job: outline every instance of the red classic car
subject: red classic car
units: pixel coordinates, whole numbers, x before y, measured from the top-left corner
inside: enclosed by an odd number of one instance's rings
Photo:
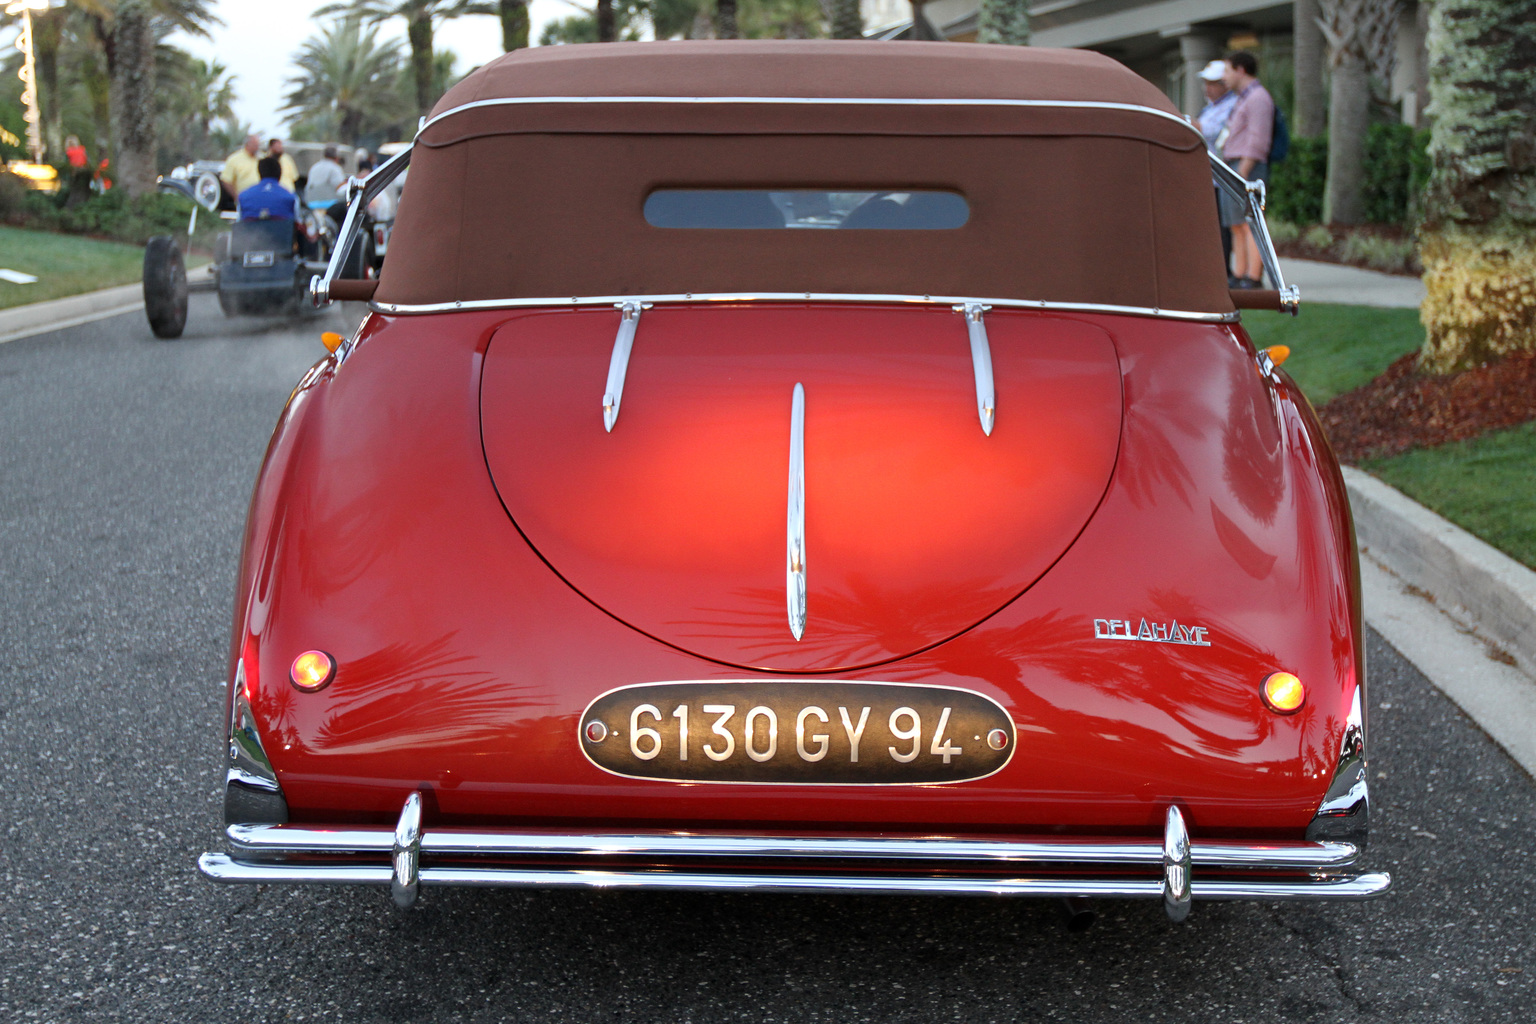
[[[229,671],[228,854],[204,854],[200,870],[215,881],[388,884],[402,906],[429,884],[1155,898],[1181,919],[1194,899],[1362,899],[1387,891],[1388,876],[1352,870],[1367,838],[1364,641],[1352,524],[1341,476],[1311,408],[1270,352],[1254,351],[1235,306],[1295,310],[1262,225],[1262,189],[1211,163],[1198,134],[1155,88],[1110,59],[1088,52],[952,44],[693,42],[527,49],[489,63],[446,94],[409,148],[354,190],[353,216],[409,162],[412,174],[380,281],[314,280],[314,298],[369,300],[363,324],[305,376],[282,414],[254,491],[241,566]],[[1228,292],[1212,176],[1248,203],[1275,289]]]

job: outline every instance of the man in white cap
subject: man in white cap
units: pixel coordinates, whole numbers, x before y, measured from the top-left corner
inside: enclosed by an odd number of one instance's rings
[[[1236,93],[1229,91],[1224,81],[1227,66],[1222,59],[1210,61],[1199,73],[1207,103],[1195,119],[1209,151],[1219,154],[1218,140],[1237,101]]]
[[[1238,98],[1236,93],[1228,89],[1224,80],[1227,67],[1225,61],[1218,59],[1210,62],[1201,70],[1200,74],[1207,102],[1197,117],[1196,123],[1205,141],[1208,151],[1220,158],[1220,151],[1229,118]],[[1221,231],[1225,262],[1230,266],[1232,247],[1231,229],[1223,224]],[[1220,193],[1219,188],[1216,192],[1218,211],[1220,207]],[[1237,283],[1229,274],[1229,287]]]

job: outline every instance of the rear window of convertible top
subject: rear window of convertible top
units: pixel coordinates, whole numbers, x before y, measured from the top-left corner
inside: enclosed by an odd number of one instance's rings
[[[670,189],[652,191],[644,205],[644,217],[651,226],[665,228],[714,229],[837,229],[944,230],[962,227],[970,217],[966,199],[954,192],[929,190],[883,191]]]

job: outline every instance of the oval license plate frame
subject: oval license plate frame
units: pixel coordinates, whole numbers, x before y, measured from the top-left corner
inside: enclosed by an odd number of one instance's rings
[[[871,681],[741,679],[644,683],[609,690],[592,701],[579,718],[577,742],[587,760],[603,771],[628,778],[696,783],[790,785],[933,785],[975,781],[1000,772],[1012,758],[1017,736],[1013,720],[995,700],[973,690],[949,686]]]

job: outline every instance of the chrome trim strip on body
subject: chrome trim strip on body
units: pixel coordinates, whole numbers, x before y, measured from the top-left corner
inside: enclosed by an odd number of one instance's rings
[[[1214,153],[1209,157],[1217,185],[1237,202],[1245,204],[1249,211],[1247,217],[1255,233],[1265,271],[1275,285],[1280,295],[1281,310],[1295,316],[1299,309],[1299,288],[1284,283],[1273,241],[1268,231],[1264,211],[1266,203],[1266,187],[1263,181],[1248,181]]]
[[[1112,110],[1148,114],[1171,122],[1191,131],[1203,142],[1198,129],[1180,115],[1142,105],[1105,101],[1040,100],[1002,98],[952,98],[725,96],[523,96],[493,98],[468,102],[434,115],[420,126],[418,135],[440,121],[471,110],[500,106],[519,106],[549,104],[630,104],[872,106],[1039,108],[1045,109]]]
[[[412,315],[429,313],[543,307],[615,306],[628,302],[639,302],[646,305],[665,304],[772,302],[832,302],[950,306],[976,304],[1001,308],[1146,316],[1202,323],[1233,323],[1241,320],[1238,312],[1210,313],[1146,307],[999,298],[881,293],[762,292],[730,292],[726,293],[678,293],[664,294],[548,297],[469,300],[422,304],[371,302],[369,308],[378,313]]]
[[[866,838],[674,833],[636,834],[586,834],[543,832],[492,832],[458,829],[424,831],[419,847],[424,856],[720,857],[958,861],[1003,863],[1133,865],[1157,867],[1163,858],[1163,844],[1144,840],[996,840],[946,837]],[[225,832],[232,848],[241,858],[260,859],[329,854],[389,854],[395,837],[388,828],[350,828],[322,829],[285,825],[230,825]],[[1254,843],[1214,840],[1189,843],[1191,864],[1232,869],[1325,871],[1348,867],[1359,854],[1351,844],[1330,842]]]
[[[619,309],[621,317],[610,361],[603,400],[603,419],[605,430],[611,432],[618,417],[629,362],[641,312],[650,304],[636,301],[626,301],[613,304]]]
[[[1035,897],[1162,898],[1162,883],[1159,879],[983,878],[877,875],[784,875],[761,873],[691,873],[651,870],[554,870],[484,867],[423,867],[420,874],[420,885],[614,889],[810,893],[914,894]],[[1385,893],[1392,885],[1389,875],[1367,874],[1350,877],[1317,876],[1299,879],[1194,881],[1190,895],[1197,900],[1365,900]],[[356,884],[388,885],[392,876],[390,867],[238,862],[223,854],[204,853],[198,860],[199,871],[208,879],[221,883]]]
[[[983,316],[991,307],[981,303],[973,302],[954,306],[954,310],[964,315],[968,333],[973,365],[979,419],[984,433],[989,437],[994,427],[996,406],[993,371],[989,342]]]
[[[787,609],[790,631],[797,641],[801,640],[808,621],[807,599],[804,438],[805,394],[803,383],[796,382],[792,392],[786,533],[787,553],[786,576]]]
[[[1163,901],[1167,915],[1174,922],[1181,922],[1188,917],[1191,903],[1192,855],[1190,839],[1182,815],[1177,806],[1168,806],[1165,816],[1165,826],[1161,860]]]

